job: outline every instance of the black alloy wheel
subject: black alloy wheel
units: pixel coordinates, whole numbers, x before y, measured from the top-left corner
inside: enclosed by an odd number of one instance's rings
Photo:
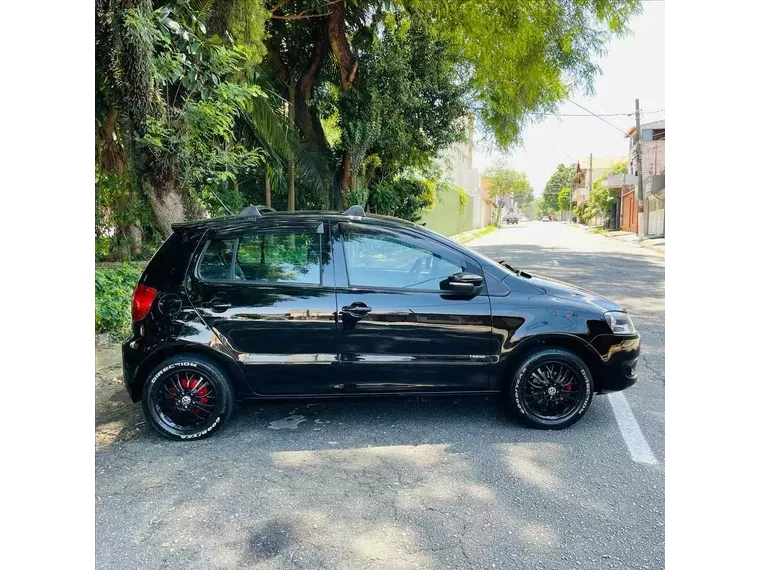
[[[510,384],[507,401],[512,409],[523,422],[533,427],[545,429],[562,429],[571,425],[580,419],[587,412],[593,393],[593,385],[590,371],[583,361],[574,354],[564,349],[543,349],[529,355],[518,368]]]
[[[146,418],[157,432],[168,438],[181,440],[196,439],[209,436],[220,427],[230,416],[234,399],[232,386],[222,370],[213,362],[194,355],[182,355],[168,359],[158,366],[150,375],[143,389],[143,407]]]

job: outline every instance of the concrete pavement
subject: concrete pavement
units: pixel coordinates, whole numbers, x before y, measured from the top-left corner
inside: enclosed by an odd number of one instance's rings
[[[138,410],[114,383],[118,378],[118,368],[102,368],[96,422],[96,563],[98,568],[327,568],[332,569],[479,568],[664,568],[664,257],[649,250],[585,232],[565,224],[536,222],[500,229],[466,244],[488,255],[506,257],[513,266],[587,287],[624,304],[631,311],[644,343],[639,382],[614,407],[606,396],[596,397],[586,417],[567,431],[547,432],[526,429],[506,418],[496,400],[417,400],[289,405],[241,404],[227,427],[208,441],[170,443],[146,430]],[[630,439],[636,425],[655,462],[644,462],[632,452]]]

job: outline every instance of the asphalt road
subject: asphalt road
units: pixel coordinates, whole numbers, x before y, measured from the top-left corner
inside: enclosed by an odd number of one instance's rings
[[[505,417],[496,400],[429,400],[319,404],[315,405],[241,404],[229,424],[210,440],[170,443],[146,429],[138,406],[130,404],[118,383],[118,362],[106,363],[96,379],[96,564],[98,568],[272,568],[337,569],[466,568],[594,569],[599,568],[664,568],[664,257],[655,252],[558,223],[535,222],[501,229],[467,244],[487,255],[507,257],[513,266],[588,287],[628,307],[644,340],[639,382],[613,406],[609,396],[596,397],[584,419],[564,432],[530,431]]]

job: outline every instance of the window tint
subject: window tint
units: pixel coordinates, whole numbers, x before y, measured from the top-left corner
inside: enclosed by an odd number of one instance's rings
[[[232,253],[235,240],[231,239],[225,240],[212,240],[205,252],[199,268],[200,276],[205,279],[216,280],[227,280],[230,276],[230,270],[232,266]]]
[[[424,248],[387,236],[356,233],[344,233],[343,238],[349,285],[360,286],[438,290],[439,282],[452,274],[463,270],[462,266]]]
[[[320,233],[279,233],[277,234],[254,234],[240,238],[237,253],[235,272],[235,278],[240,280],[288,283],[321,284],[321,248]]]

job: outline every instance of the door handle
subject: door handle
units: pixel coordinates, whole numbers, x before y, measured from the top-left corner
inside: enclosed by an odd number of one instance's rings
[[[342,312],[351,316],[358,319],[363,317],[367,315],[371,311],[371,307],[362,302],[355,302],[350,305],[342,307]]]
[[[213,300],[208,303],[208,307],[215,312],[223,312],[231,307],[231,303],[220,300]]]

